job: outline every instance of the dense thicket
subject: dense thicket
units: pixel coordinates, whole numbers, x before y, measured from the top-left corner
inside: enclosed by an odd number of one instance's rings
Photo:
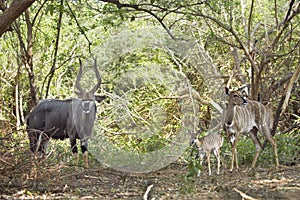
[[[89,58],[93,55],[100,57],[99,62],[104,84],[102,92],[108,96],[104,110],[100,115],[107,135],[121,147],[135,149],[139,151],[150,151],[161,148],[175,136],[180,123],[180,107],[178,103],[178,93],[159,82],[139,85],[128,80],[124,81],[125,86],[119,85],[123,74],[138,70],[142,66],[149,70],[148,75],[157,75],[157,71],[151,71],[151,65],[162,66],[167,70],[162,74],[170,74],[169,78],[163,77],[162,81],[187,80],[196,95],[200,109],[196,110],[199,122],[197,129],[204,131],[208,129],[214,114],[223,103],[219,98],[214,99],[216,93],[221,93],[223,88],[230,80],[232,88],[245,84],[251,84],[250,98],[270,104],[274,112],[277,133],[291,133],[299,135],[300,97],[299,75],[300,71],[300,4],[296,1],[249,1],[239,0],[229,1],[165,0],[122,1],[114,0],[90,1],[44,0],[36,1],[9,26],[0,26],[0,30],[4,32],[0,39],[0,84],[1,154],[11,147],[19,144],[19,140],[26,136],[24,130],[27,113],[43,98],[56,98],[63,99],[73,96],[73,86],[78,67],[78,58]],[[126,123],[134,123],[136,127],[145,127],[155,118],[162,117],[154,114],[163,107],[165,111],[165,123],[156,136],[146,139],[128,134],[122,127],[135,133],[135,128],[126,127]],[[126,119],[115,119],[112,102],[123,95],[131,94]],[[167,42],[158,40],[161,38],[171,41],[193,41],[195,55],[191,52],[179,53],[170,46],[164,47]],[[18,1],[1,1],[2,21],[5,15]],[[150,130],[162,126],[158,121]],[[22,145],[29,145],[22,140]],[[211,88],[215,83],[218,87]],[[126,87],[135,89],[129,91]],[[119,88],[125,89],[120,93]],[[152,43],[158,45],[153,48]]]

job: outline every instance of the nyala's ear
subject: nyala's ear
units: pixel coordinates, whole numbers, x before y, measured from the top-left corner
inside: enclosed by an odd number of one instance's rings
[[[225,87],[225,94],[228,95],[230,94],[230,89],[227,87]]]
[[[191,142],[191,146],[195,145],[197,148],[201,147],[203,142],[203,139],[202,138],[198,139],[196,136]]]
[[[95,100],[99,103],[101,103],[106,97],[107,96],[103,96],[95,95]]]
[[[196,138],[193,138],[190,143],[190,146],[194,145],[196,141]]]
[[[248,97],[248,91],[243,90],[242,93],[242,94],[244,97]]]
[[[198,139],[202,144],[204,140],[204,137],[202,137]]]
[[[244,97],[248,97],[249,93],[250,85],[248,84],[249,85],[244,85],[239,88],[238,91],[242,92],[241,93]]]

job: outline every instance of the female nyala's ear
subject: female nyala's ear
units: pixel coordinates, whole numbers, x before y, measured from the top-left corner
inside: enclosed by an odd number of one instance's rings
[[[203,137],[199,139],[198,140],[200,145],[202,146],[202,145],[204,141],[204,137]]]
[[[248,84],[249,85],[244,85],[239,88],[238,87],[238,92],[239,90],[244,97],[248,97],[249,93],[250,85]]]
[[[225,87],[225,94],[228,95],[230,94],[230,89],[227,87]]]
[[[248,92],[246,91],[242,91],[242,95],[245,97],[248,97]]]

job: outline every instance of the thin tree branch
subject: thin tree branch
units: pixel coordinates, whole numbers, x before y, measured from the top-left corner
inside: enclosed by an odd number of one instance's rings
[[[247,31],[248,35],[248,42],[249,42],[248,46],[250,53],[253,49],[253,44],[251,44],[252,39],[251,36],[251,35],[252,19],[254,7],[254,0],[252,0],[251,5],[250,12],[248,20],[248,33]]]
[[[272,52],[275,48],[275,47],[284,31],[289,25],[289,23],[294,17],[300,13],[300,4],[299,2],[293,11],[291,15],[288,10],[287,15],[282,24],[283,24],[282,28],[280,29],[272,43],[270,47],[269,53],[270,52]],[[294,1],[295,0],[291,0],[291,3]],[[292,6],[291,4],[289,5]],[[291,9],[290,7],[289,9]]]
[[[257,199],[250,196],[235,188],[233,190],[237,192],[241,195],[242,199],[253,200],[257,200]]]
[[[296,0],[291,0],[290,5],[289,3],[289,8],[287,12],[286,16],[283,22],[284,23],[286,23],[291,13],[293,5],[294,5],[295,1]]]
[[[276,27],[278,30],[279,26],[278,16],[277,9],[278,9],[277,6],[277,0],[274,0],[274,9],[275,13],[274,11],[275,19]]]
[[[75,14],[71,8],[67,0],[66,3],[66,4],[71,13],[71,14],[73,17],[76,23],[78,28],[79,28],[79,31],[83,34],[85,38],[88,42],[89,53],[91,53],[91,47],[92,43],[87,36],[84,30],[81,26],[78,20],[77,19],[76,15]]]
[[[148,195],[153,186],[153,184],[151,185],[149,185],[146,190],[146,191],[143,196],[143,200],[147,200],[148,199]]]
[[[46,90],[45,98],[47,98],[49,94],[50,84],[55,72],[56,68],[57,54],[59,46],[59,41],[61,28],[61,24],[63,15],[63,0],[60,1],[59,16],[57,24],[57,33],[55,45],[54,54],[51,70],[50,68],[50,74],[47,85]]]
[[[32,26],[34,26],[36,20],[40,12],[44,6],[46,4],[47,0],[44,0],[44,1],[39,8],[37,12],[36,12],[34,17],[32,21]]]
[[[290,73],[278,81],[274,83],[271,84],[269,88],[268,86],[267,92],[264,99],[262,100],[263,102],[267,101],[271,98],[271,94],[286,83],[286,82],[290,80],[293,74],[291,73]]]
[[[279,133],[281,135],[291,132],[292,130],[298,128],[296,129],[300,129],[300,124],[292,124],[292,125],[283,131]]]
[[[286,94],[285,97],[281,111],[281,113],[282,115],[284,111],[285,112],[287,105],[288,107],[288,103],[291,93],[291,91],[293,87],[294,83],[296,83],[298,80],[300,76],[300,63],[299,61],[298,66],[291,79],[286,89],[285,94]]]
[[[73,56],[75,57],[71,57],[63,61],[59,66],[55,68],[56,70],[61,68],[62,67],[69,61],[76,58],[80,58],[80,56]],[[42,86],[42,91],[45,86],[46,82],[48,78],[51,74],[51,69],[48,74],[45,76]]]
[[[216,24],[221,28],[232,34],[236,40],[240,45],[244,52],[248,60],[254,68],[255,72],[259,72],[259,69],[257,65],[253,59],[248,49],[245,45],[244,43],[238,35],[233,29],[233,28],[223,23],[215,18],[211,16],[206,15],[202,13],[195,13],[194,16],[202,17],[211,21]],[[182,14],[184,14],[183,12]]]
[[[124,8],[131,8],[137,11],[141,11],[149,14],[155,18],[167,32],[170,36],[172,39],[176,40],[176,39],[169,29],[167,27],[163,21],[163,19],[165,16],[162,18],[160,18],[160,17],[150,10],[142,8],[141,5],[135,4],[126,4],[122,3],[118,0],[101,0],[104,2],[115,4],[119,9]],[[167,11],[164,9],[163,9],[163,10]]]

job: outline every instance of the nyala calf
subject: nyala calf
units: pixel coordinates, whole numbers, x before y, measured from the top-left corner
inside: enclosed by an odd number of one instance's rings
[[[209,175],[211,175],[210,158],[210,154],[213,149],[214,151],[214,153],[217,159],[218,166],[217,167],[217,174],[221,173],[220,172],[220,147],[222,146],[223,142],[223,137],[218,133],[212,133],[198,139],[197,137],[193,139],[192,144],[196,146],[198,150],[198,156],[200,159],[200,164],[202,165],[203,158],[206,154],[207,156],[207,160],[209,172]]]

